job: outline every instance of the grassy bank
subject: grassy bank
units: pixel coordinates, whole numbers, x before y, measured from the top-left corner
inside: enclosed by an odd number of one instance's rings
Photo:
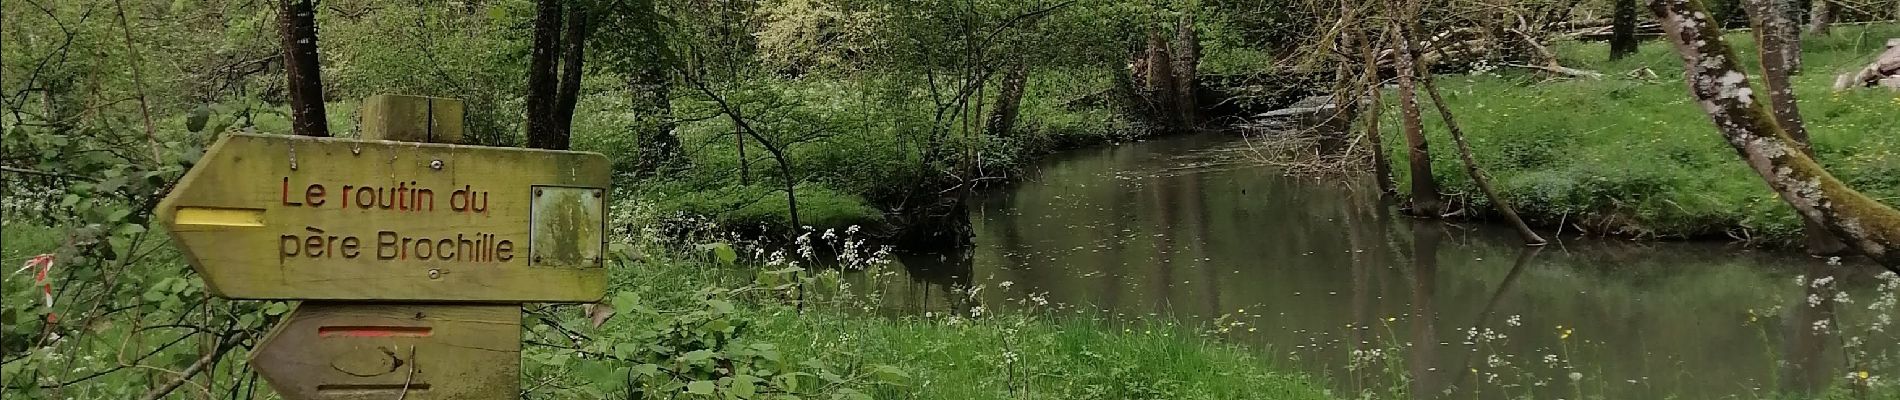
[[[1493,176],[1499,189],[1533,222],[1549,227],[1564,221],[1567,230],[1584,229],[1594,233],[1656,238],[1728,237],[1774,244],[1787,243],[1800,235],[1800,221],[1736,156],[1690,99],[1682,80],[1680,58],[1662,41],[1650,41],[1633,57],[1611,62],[1603,43],[1560,43],[1554,46],[1566,66],[1603,72],[1605,79],[1548,81],[1529,72],[1508,68],[1440,78],[1442,90],[1470,139],[1475,156]],[[1880,89],[1832,93],[1833,76],[1865,65],[1889,37],[1900,37],[1900,25],[1845,26],[1832,35],[1804,40],[1805,73],[1794,79],[1801,108],[1821,161],[1831,172],[1853,187],[1891,205],[1900,201],[1900,123],[1893,122],[1900,111],[1900,95]],[[1433,113],[1426,112],[1426,130],[1433,147],[1433,172],[1444,190],[1482,210],[1488,208],[1463,171],[1452,142]],[[1390,154],[1404,155],[1396,110],[1388,110],[1384,135]],[[1745,32],[1728,36],[1754,69],[1754,42]],[[1403,186],[1410,175],[1403,160],[1394,160],[1396,180]]]
[[[554,344],[529,347],[527,381],[552,380],[544,393],[556,398],[624,392],[630,380],[652,390],[693,391],[693,382],[708,382],[716,393],[788,393],[810,398],[1016,399],[1323,399],[1330,394],[1322,385],[1252,349],[1220,341],[1202,330],[1165,320],[1113,324],[1080,314],[985,312],[980,305],[953,312],[885,318],[874,313],[882,285],[841,278],[836,269],[812,274],[794,267],[817,261],[796,255],[764,257],[766,266],[748,262],[745,248],[730,253],[726,244],[666,245],[644,239],[633,246],[649,256],[616,264],[611,274],[610,301],[620,312],[599,329],[589,328],[586,316],[572,307],[547,313],[549,320],[529,321],[528,342]],[[831,240],[813,236],[807,246],[843,248],[831,261],[871,270],[863,274],[873,280],[892,278],[875,270],[891,266],[880,252],[864,249],[848,233]],[[570,331],[587,338],[572,346],[559,333]],[[801,299],[808,304],[801,310],[793,305]]]
[[[524,321],[523,388],[530,398],[574,398],[668,398],[1159,399],[1326,399],[1321,386],[1244,348],[1205,337],[1193,329],[1162,321],[1109,327],[1104,322],[1073,317],[986,314],[891,318],[850,312],[864,298],[814,287],[839,288],[836,273],[791,275],[790,269],[759,273],[761,265],[737,259],[723,244],[666,246],[622,241],[616,249],[648,255],[614,263],[610,299],[618,314],[594,328],[579,305],[530,305]],[[6,380],[7,396],[98,398],[131,398],[170,377],[120,367],[122,352],[153,354],[142,362],[181,368],[199,356],[193,329],[138,329],[138,314],[124,313],[80,320],[80,305],[62,298],[52,309],[41,306],[33,279],[5,280],[8,354]],[[143,317],[197,321],[262,332],[283,316],[285,302],[217,301],[210,310],[196,305],[204,287],[166,243],[151,243],[153,254],[134,266]],[[4,225],[4,260],[15,261],[57,249],[61,230],[10,222]],[[237,348],[208,373],[213,390],[240,392],[249,373],[245,348]],[[17,347],[34,341],[43,310],[89,324],[83,329],[59,329],[62,339],[42,347]],[[810,284],[812,304],[801,312],[790,304],[798,291],[784,283],[798,279]],[[69,383],[59,388],[24,389],[34,383]]]

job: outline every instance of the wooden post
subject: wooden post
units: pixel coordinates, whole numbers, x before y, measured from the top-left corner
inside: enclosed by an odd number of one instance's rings
[[[463,137],[463,106],[459,100],[383,94],[364,101],[362,139],[236,134],[222,136],[158,206],[157,217],[212,293],[224,298],[305,300],[258,344],[249,363],[284,399],[364,400],[519,399],[521,302],[596,302],[605,294],[604,241],[611,167],[605,156],[593,153],[454,145]]]
[[[394,303],[331,301],[305,301],[266,337],[250,361],[286,399],[362,400],[377,399],[514,399],[519,397],[521,304],[461,305],[442,303]],[[455,144],[463,138],[463,104],[461,100],[399,95],[375,95],[363,101],[361,139]]]

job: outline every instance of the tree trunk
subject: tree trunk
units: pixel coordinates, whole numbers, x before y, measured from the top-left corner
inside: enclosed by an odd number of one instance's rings
[[[1200,47],[1193,14],[1184,12],[1176,28],[1176,42],[1173,48],[1175,95],[1175,108],[1180,115],[1179,119],[1184,128],[1190,128],[1198,126],[1200,118],[1196,95],[1198,91],[1198,63],[1201,57]]]
[[[1508,223],[1514,227],[1527,246],[1540,246],[1548,243],[1526,224],[1505,199],[1498,195],[1490,183],[1487,175],[1476,162],[1471,153],[1468,143],[1448,106],[1436,87],[1435,82],[1430,72],[1421,70],[1420,81],[1429,95],[1455,143],[1467,173],[1476,185]]]
[[[1792,7],[1783,0],[1748,0],[1747,5],[1754,16],[1755,34],[1760,47],[1759,56],[1763,71],[1762,77],[1770,100],[1770,109],[1778,126],[1784,130],[1804,154],[1811,158],[1816,156],[1810,146],[1810,138],[1799,110],[1790,77],[1798,66],[1789,62],[1799,59],[1799,32],[1787,13]],[[1817,255],[1836,255],[1846,250],[1846,245],[1826,232],[1825,228],[1812,221],[1804,220],[1805,243],[1809,253]]]
[[[1416,95],[1416,85],[1415,78],[1419,73],[1417,64],[1412,53],[1410,32],[1394,25],[1393,29],[1398,35],[1395,54],[1397,58],[1399,94],[1403,130],[1408,146],[1410,181],[1412,200],[1411,213],[1417,216],[1436,217],[1442,213],[1444,207],[1433,176],[1428,142],[1422,131],[1422,121]]]
[[[628,78],[628,88],[634,113],[639,121],[634,127],[639,153],[634,166],[635,176],[644,177],[658,176],[683,166],[681,142],[674,131],[677,123],[674,119],[670,102],[670,80],[664,67],[657,65],[658,61],[648,61],[653,64]]]
[[[1363,39],[1361,43],[1363,52],[1365,81],[1361,95],[1367,99],[1367,105],[1364,117],[1365,133],[1371,144],[1373,155],[1373,164],[1376,184],[1383,199],[1397,194],[1396,187],[1391,170],[1389,157],[1383,144],[1382,131],[1380,127],[1380,120],[1383,115],[1383,80],[1380,75],[1379,64],[1379,46],[1363,27],[1359,31]]]
[[[533,44],[528,74],[527,115],[527,143],[529,147],[548,149],[566,149],[567,139],[558,129],[556,92],[559,82],[558,77],[557,55],[561,48],[560,41],[562,18],[561,0],[537,0],[536,16],[533,22]]]
[[[1613,20],[1612,36],[1610,42],[1610,60],[1619,60],[1637,52],[1639,45],[1636,35],[1636,30],[1638,22],[1638,11],[1637,0],[1615,0],[1615,6]]]
[[[1827,35],[1831,33],[1831,25],[1837,17],[1839,10],[1839,6],[1832,1],[1824,0],[1813,0],[1808,23],[1806,29],[1809,34]]]
[[[1008,135],[1014,130],[1016,120],[1019,115],[1021,101],[1026,89],[1029,70],[1029,64],[1022,60],[1017,60],[1002,80],[992,113],[986,128],[987,134],[994,137],[1000,137]]]
[[[280,0],[280,29],[285,55],[285,66],[289,98],[293,123],[293,133],[299,135],[329,137],[321,77],[313,0]]]
[[[1684,60],[1689,90],[1726,140],[1759,176],[1804,218],[1818,223],[1849,246],[1891,270],[1900,272],[1900,212],[1846,186],[1803,152],[1797,142],[1777,124],[1755,99],[1751,85],[1718,26],[1708,19],[1706,9],[1699,1],[1653,0],[1649,6],[1662,22],[1668,36]]]
[[[1796,7],[1792,0],[1746,0],[1743,4],[1747,11],[1758,45],[1762,48],[1761,57],[1764,63],[1772,61],[1779,64],[1775,67],[1783,70],[1788,75],[1799,75],[1802,66],[1800,57],[1802,53],[1800,37],[1801,33],[1795,21]],[[1774,57],[1771,61],[1770,52]]]
[[[1170,131],[1180,127],[1175,101],[1177,97],[1174,93],[1177,86],[1173,81],[1175,77],[1172,65],[1172,55],[1168,42],[1156,27],[1149,27],[1147,46],[1144,52],[1145,59],[1144,63],[1147,69],[1144,73],[1145,79],[1142,92],[1153,111],[1153,119]]]
[[[740,179],[741,185],[750,185],[750,174],[749,159],[746,154],[745,139],[744,132],[740,131],[737,126],[737,122],[735,121],[734,135],[738,158],[740,163]]]
[[[556,105],[553,118],[555,119],[553,143],[556,147],[546,147],[564,149],[569,147],[571,135],[572,121],[582,83],[585,44],[589,33],[587,10],[579,3],[568,6],[562,42],[561,66],[561,76],[556,95]]]

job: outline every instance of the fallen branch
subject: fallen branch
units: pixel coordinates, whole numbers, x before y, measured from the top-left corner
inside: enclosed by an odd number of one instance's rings
[[[1603,78],[1603,74],[1595,71],[1584,70],[1560,66],[1522,64],[1516,63],[1507,63],[1508,66],[1539,70],[1556,74],[1582,78],[1598,79],[1599,80]]]
[[[1588,77],[1601,80],[1602,74],[1597,72],[1577,69],[1562,66],[1556,55],[1533,36],[1520,30],[1511,28],[1510,32],[1514,33],[1527,43],[1543,62],[1543,66],[1533,68],[1566,75]]]
[[[156,400],[162,398],[187,382],[192,378],[206,369],[230,350],[250,335],[248,331],[237,331],[233,335],[225,337],[213,352],[205,354],[184,370],[179,372],[177,377],[140,397],[143,400]]]

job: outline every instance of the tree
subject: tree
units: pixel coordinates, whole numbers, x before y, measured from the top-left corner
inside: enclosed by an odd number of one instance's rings
[[[1008,135],[1014,129],[1016,120],[1019,114],[1021,101],[1026,89],[1030,67],[1026,60],[1016,59],[999,85],[999,92],[995,101],[995,106],[989,119],[986,134],[993,136],[1001,136]]]
[[[1785,0],[1747,0],[1747,6],[1753,16],[1754,30],[1760,47],[1759,56],[1763,71],[1763,80],[1768,91],[1770,109],[1778,126],[1784,130],[1804,154],[1811,158],[1817,156],[1811,148],[1809,134],[1798,108],[1791,81],[1791,76],[1799,66],[1800,51],[1798,30],[1787,12],[1790,5]],[[1826,232],[1825,228],[1812,221],[1804,220],[1804,232],[1807,250],[1813,255],[1831,255],[1845,251],[1845,245]]]
[[[1452,112],[1437,88],[1431,73],[1420,67],[1420,81],[1433,102],[1455,143],[1461,159],[1470,178],[1504,218],[1510,224],[1517,230],[1522,240],[1529,246],[1540,246],[1548,243],[1526,224],[1505,199],[1500,196],[1490,183],[1487,175],[1473,157],[1468,143]]]
[[[1410,178],[1410,189],[1412,196],[1411,213],[1418,216],[1437,217],[1443,210],[1443,206],[1432,169],[1429,143],[1423,133],[1417,94],[1416,80],[1420,73],[1419,64],[1415,59],[1412,46],[1412,33],[1400,25],[1410,22],[1394,22],[1390,29],[1398,35],[1394,53],[1397,57],[1398,83],[1402,129],[1407,142]]]
[[[1756,100],[1752,87],[1733,50],[1722,36],[1722,30],[1708,15],[1707,9],[1700,0],[1652,0],[1649,7],[1662,23],[1668,38],[1683,58],[1689,91],[1726,140],[1758,175],[1803,218],[1814,222],[1845,242],[1848,246],[1893,271],[1900,272],[1900,212],[1848,187],[1802,151],[1799,143],[1770,116]]]
[[[1152,24],[1147,28],[1146,45],[1139,54],[1140,60],[1135,64],[1138,71],[1136,81],[1142,84],[1141,92],[1147,99],[1154,119],[1170,129],[1178,129],[1184,124],[1179,118],[1183,114],[1178,109],[1180,105],[1176,100],[1180,97],[1175,93],[1180,86],[1175,83],[1176,76],[1170,42],[1160,28]]]
[[[527,147],[550,149],[568,149],[568,137],[562,134],[557,127],[560,120],[556,118],[558,77],[556,59],[560,48],[561,30],[563,14],[561,0],[537,0],[536,15],[533,21],[533,44],[527,82]]]
[[[1384,113],[1382,89],[1384,82],[1380,74],[1379,56],[1384,40],[1371,34],[1367,24],[1362,23],[1354,30],[1362,51],[1361,64],[1363,71],[1359,90],[1352,96],[1363,96],[1366,100],[1364,105],[1363,130],[1372,148],[1374,179],[1383,199],[1397,194],[1396,188],[1391,171],[1389,157],[1386,153],[1379,122]]]
[[[1201,57],[1201,46],[1196,29],[1194,14],[1190,12],[1183,12],[1176,27],[1176,38],[1173,48],[1174,77],[1175,91],[1174,107],[1180,115],[1180,122],[1186,129],[1198,126],[1200,122],[1199,108],[1196,96],[1199,88],[1198,67]]]
[[[577,104],[582,81],[585,47],[591,31],[589,14],[586,2],[573,2],[564,7],[563,0],[538,0],[533,26],[533,43],[528,77],[527,112],[529,147],[564,150],[570,148],[572,117]]]
[[[1772,94],[1779,88],[1786,88],[1786,75],[1799,74],[1801,67],[1801,53],[1800,30],[1794,21],[1796,7],[1791,0],[1744,0],[1743,6],[1746,8],[1757,42],[1762,49],[1761,55],[1765,70],[1774,69],[1780,71],[1765,73]],[[1791,132],[1800,140],[1805,141],[1805,132]],[[1777,85],[1775,81],[1777,75],[1781,75],[1782,85]],[[1776,106],[1777,111],[1783,107]]]
[[[1636,30],[1638,22],[1638,11],[1637,0],[1615,0],[1612,28],[1612,36],[1610,40],[1610,59],[1617,60],[1636,53],[1639,43],[1636,36]]]
[[[299,135],[329,137],[327,125],[317,41],[317,29],[314,14],[313,0],[279,0],[279,27],[283,45],[287,86],[293,120],[292,129],[295,134]]]
[[[585,48],[590,31],[588,11],[585,4],[575,3],[568,6],[562,41],[561,73],[556,95],[556,105],[553,117],[555,121],[554,130],[563,143],[571,137],[572,118],[577,105],[582,82],[584,55]],[[564,143],[561,148],[568,147]]]
[[[659,13],[657,0],[627,0],[605,3],[597,9],[609,11],[594,13],[590,18],[590,38],[598,44],[595,52],[590,53],[594,64],[624,77],[625,88],[629,101],[629,111],[635,119],[629,128],[637,146],[631,169],[634,176],[643,178],[666,175],[686,167],[681,141],[675,131],[678,123],[673,114],[672,99],[674,87],[671,70],[678,58],[669,47],[668,31],[661,27],[665,18]]]
[[[1840,6],[1833,1],[1829,0],[1812,0],[1808,24],[1806,28],[1807,32],[1811,34],[1827,35],[1831,33],[1831,25],[1837,17],[1839,12]]]

